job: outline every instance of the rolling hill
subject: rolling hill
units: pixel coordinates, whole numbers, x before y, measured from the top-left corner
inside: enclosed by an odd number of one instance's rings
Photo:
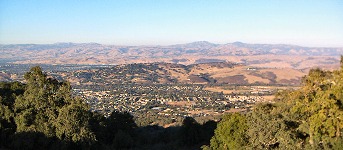
[[[245,85],[277,85],[299,85],[301,79],[306,73],[303,71],[290,68],[283,69],[275,68],[258,68],[246,66],[240,64],[224,62],[215,62],[213,63],[207,63],[187,65],[168,63],[139,63],[118,65],[111,67],[81,70],[68,73],[64,73],[62,78],[69,80],[73,84],[94,84],[98,85],[125,84],[135,83],[142,84],[171,84],[175,83],[188,84],[222,84]]]
[[[204,41],[200,41],[191,43],[165,46],[130,46],[104,45],[96,43],[67,43],[45,44],[22,44],[0,45],[0,58],[1,62],[9,63],[28,64],[28,63],[35,64],[115,64],[148,63],[158,62],[177,63],[186,65],[213,62],[233,62],[256,67],[273,68],[283,68],[306,69],[314,67],[331,68],[337,68],[339,65],[339,56],[343,54],[343,48],[329,48],[305,47],[292,45],[278,44],[250,44],[239,42],[224,44],[216,44]]]

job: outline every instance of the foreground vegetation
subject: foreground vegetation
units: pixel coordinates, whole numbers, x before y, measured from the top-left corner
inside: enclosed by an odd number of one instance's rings
[[[278,94],[275,103],[260,103],[251,112],[243,113],[234,113],[225,115],[219,123],[209,121],[203,124],[197,123],[193,118],[187,117],[183,120],[182,126],[165,128],[154,126],[138,127],[135,123],[132,114],[114,111],[106,118],[102,115],[91,111],[88,105],[77,98],[72,97],[70,84],[66,82],[60,82],[45,75],[39,67],[33,67],[25,76],[26,83],[13,82],[0,84],[0,149],[11,149],[163,149],[196,149],[203,145],[202,149],[343,149],[343,56],[340,70],[332,71],[325,71],[318,69],[311,70],[309,74],[303,78],[303,85],[300,89],[292,91],[286,91]]]
[[[72,97],[70,84],[67,82],[60,82],[54,79],[48,78],[42,71],[40,67],[33,67],[29,72],[25,74],[26,85],[19,82],[5,83],[0,83],[0,132],[0,148],[11,149],[159,149],[167,147],[171,149],[190,149],[208,143],[216,126],[215,122],[209,121],[201,125],[192,118],[184,118],[182,126],[165,128],[157,126],[152,126],[138,127],[135,122],[132,115],[128,113],[114,111],[106,118],[101,114],[89,111],[90,109],[88,105],[77,98]]]
[[[303,85],[299,90],[280,93],[277,96],[277,102],[271,103],[258,104],[253,111],[245,114],[227,114],[218,125],[214,137],[212,137],[210,146],[203,146],[202,149],[338,149],[343,149],[343,60],[342,56],[341,63],[341,69],[332,72],[315,69],[311,70],[308,75],[303,78]]]

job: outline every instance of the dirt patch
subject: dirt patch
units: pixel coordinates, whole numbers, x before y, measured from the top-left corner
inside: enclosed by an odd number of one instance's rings
[[[208,80],[205,79],[196,75],[191,75],[188,77],[191,82],[196,83],[208,83]]]
[[[230,94],[234,92],[236,92],[236,90],[227,90],[217,87],[207,87],[203,89],[206,90],[213,92],[223,92],[225,94]]]
[[[243,75],[233,75],[235,76],[230,76],[222,78],[216,79],[219,81],[217,82],[228,84],[248,84],[248,81],[247,81],[245,76]]]

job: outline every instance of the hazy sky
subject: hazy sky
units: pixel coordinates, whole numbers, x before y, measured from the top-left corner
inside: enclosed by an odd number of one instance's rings
[[[164,45],[197,41],[207,41],[215,43],[228,43],[239,41],[250,43],[274,43],[295,44],[305,46],[336,46],[343,47],[343,0],[231,0],[106,0],[0,0],[0,44],[29,43],[84,42],[95,42],[104,44],[127,45]]]

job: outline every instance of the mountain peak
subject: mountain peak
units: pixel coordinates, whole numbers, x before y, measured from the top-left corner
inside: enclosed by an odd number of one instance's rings
[[[232,45],[239,46],[243,46],[247,44],[239,41],[235,41],[237,42],[233,42]]]
[[[189,47],[214,47],[219,45],[217,44],[211,43],[207,41],[197,41],[193,42],[184,44],[179,44],[176,46]]]
[[[188,44],[213,44],[211,45],[215,44],[207,41],[196,41]]]

